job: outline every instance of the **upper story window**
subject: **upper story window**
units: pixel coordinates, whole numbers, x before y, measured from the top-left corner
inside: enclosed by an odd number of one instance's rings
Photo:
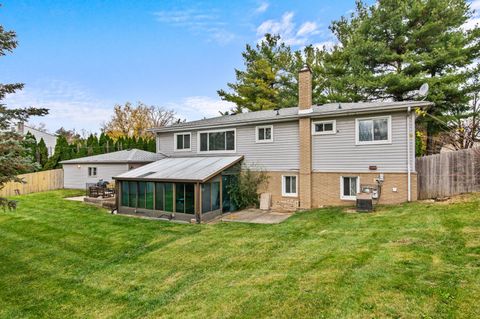
[[[336,121],[334,120],[331,120],[327,121],[316,121],[312,123],[312,134],[315,135],[320,135],[335,134],[336,132]]]
[[[266,126],[257,126],[256,129],[256,142],[259,143],[268,143],[273,142],[273,125],[270,125]]]
[[[190,151],[191,149],[191,133],[176,133],[174,137],[175,149],[175,151]]]
[[[391,116],[381,116],[383,117],[366,118],[356,119],[356,144],[382,144],[391,143]]]
[[[235,152],[236,146],[235,129],[230,129],[226,130],[203,131],[198,133],[199,137],[199,152]]]
[[[97,175],[97,167],[88,167],[88,176],[91,177],[96,177]]]

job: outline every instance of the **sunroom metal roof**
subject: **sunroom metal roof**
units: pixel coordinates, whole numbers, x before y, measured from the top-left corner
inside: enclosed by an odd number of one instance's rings
[[[244,156],[224,156],[220,157],[188,157],[166,158],[129,171],[112,178],[119,180],[138,180],[161,181],[178,181],[201,182],[205,182],[226,169],[241,161]]]

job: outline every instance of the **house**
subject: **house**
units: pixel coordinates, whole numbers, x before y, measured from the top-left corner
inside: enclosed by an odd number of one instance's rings
[[[322,105],[312,105],[312,75],[308,67],[299,72],[299,103],[298,107],[244,113],[176,124],[151,130],[156,134],[157,150],[169,158],[115,177],[121,190],[118,202],[119,212],[157,215],[173,211],[175,218],[189,218],[203,219],[205,210],[220,212],[231,205],[223,200],[227,195],[223,184],[228,182],[229,170],[240,162],[254,170],[262,170],[269,175],[268,186],[260,191],[272,194],[271,206],[293,209],[307,209],[330,205],[353,205],[358,193],[369,191],[382,203],[387,204],[415,200],[417,196],[415,164],[415,108],[429,107],[432,103],[421,101],[353,103],[333,103]],[[203,174],[197,178],[195,172],[207,170],[209,160],[219,164],[213,174]],[[220,197],[219,205],[210,205]],[[189,201],[189,210],[185,209],[185,202]],[[220,183],[213,187],[212,180]],[[188,162],[188,169],[181,165]]]
[[[154,162],[165,157],[162,153],[154,153],[136,149],[129,149],[120,151],[86,157],[69,160],[61,161],[64,172],[64,188],[79,189],[85,189],[87,183],[95,183],[102,179],[111,182],[113,176],[119,175],[132,169],[137,168],[146,164]]]
[[[57,137],[57,136],[28,126],[21,122],[19,122],[16,127],[15,130],[18,134],[22,135],[26,135],[28,133],[32,134],[35,138],[37,142],[37,143],[43,138],[44,141],[48,151],[48,157],[52,156],[56,145]]]

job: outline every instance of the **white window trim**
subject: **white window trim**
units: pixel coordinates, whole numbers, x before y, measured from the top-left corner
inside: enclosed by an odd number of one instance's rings
[[[362,118],[356,118],[355,121],[355,139],[356,145],[362,145],[383,144],[391,144],[392,142],[392,119],[391,114],[387,116],[368,117]],[[387,140],[371,141],[360,141],[359,138],[359,121],[368,120],[382,119],[387,118],[388,132],[388,138]]]
[[[298,179],[298,175],[282,175],[282,196],[285,197],[298,197],[298,186],[299,181]],[[295,193],[286,193],[285,190],[285,183],[286,177],[295,177],[296,179],[296,180],[295,187],[296,185]]]
[[[273,143],[274,139],[273,125],[266,125],[262,126],[256,126],[255,129],[255,135],[256,143]],[[268,139],[260,140],[259,137],[259,129],[267,129],[265,128],[270,128],[271,130],[271,135],[270,139],[266,140]]]
[[[191,132],[185,132],[181,133],[174,133],[174,152],[187,152],[191,151],[192,143],[192,141]],[[179,135],[189,135],[190,137],[190,147],[187,149],[178,149],[177,144],[177,136]]]
[[[87,167],[87,173],[88,177],[97,177],[98,175],[98,168],[96,167],[91,166]],[[95,168],[95,174],[90,174],[90,172],[94,173],[93,172]]]
[[[344,187],[343,183],[344,185],[343,179],[346,178],[357,178],[357,193],[359,192],[360,188],[360,176],[346,175],[344,176],[340,176],[340,199],[345,200],[356,200],[356,195],[354,196],[344,196],[343,191]]]
[[[237,135],[236,128],[229,128],[227,129],[218,129],[214,130],[198,131],[197,134],[197,153],[206,154],[219,154],[232,153],[236,153],[237,139]],[[226,132],[228,131],[234,131],[234,150],[230,150],[210,151],[201,151],[201,148],[200,137],[202,133],[209,133],[222,132]]]
[[[321,121],[316,121],[312,122],[312,135],[330,135],[335,134],[337,133],[336,126],[336,120],[323,120]],[[316,124],[328,124],[331,123],[333,124],[333,128],[332,131],[322,132],[316,132],[315,127]]]

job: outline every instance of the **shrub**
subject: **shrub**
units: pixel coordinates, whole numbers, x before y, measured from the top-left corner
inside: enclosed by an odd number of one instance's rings
[[[241,209],[249,207],[257,207],[259,204],[259,198],[258,189],[266,184],[267,184],[269,176],[263,171],[254,171],[249,168],[243,168],[239,173],[236,178],[231,184],[227,186],[227,190],[231,199],[232,203],[236,206],[237,209]]]

